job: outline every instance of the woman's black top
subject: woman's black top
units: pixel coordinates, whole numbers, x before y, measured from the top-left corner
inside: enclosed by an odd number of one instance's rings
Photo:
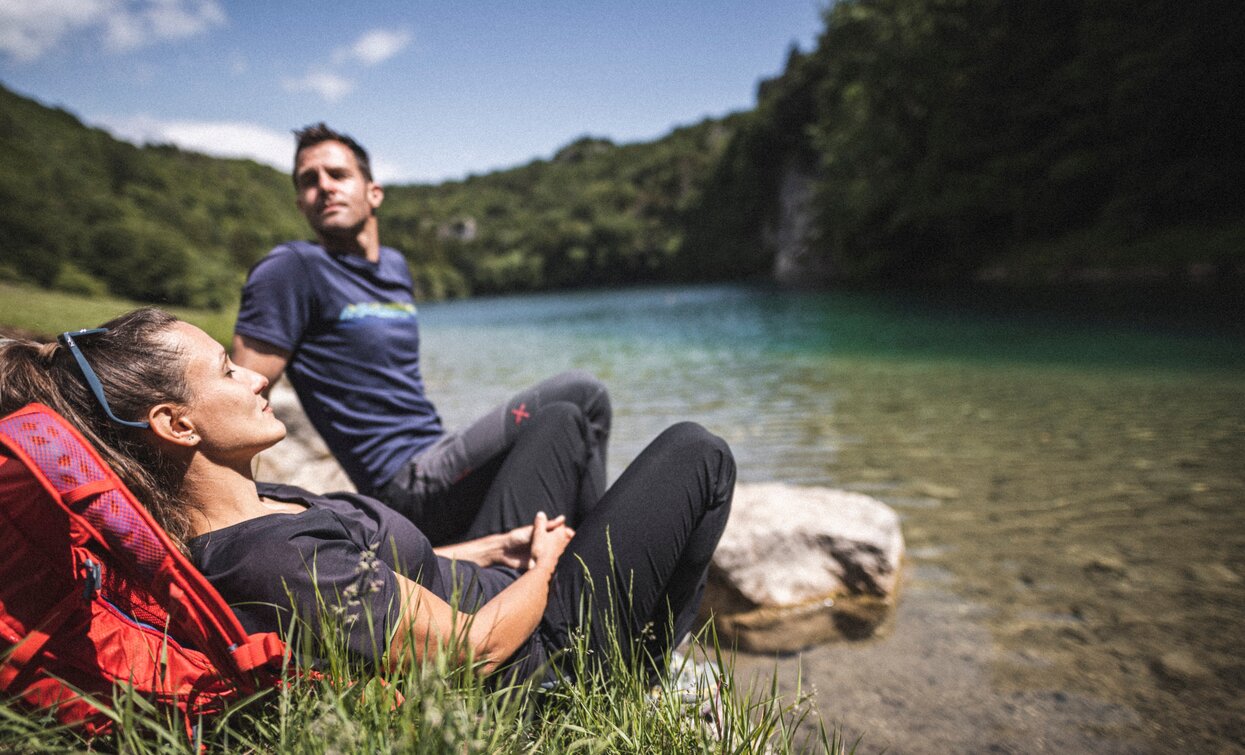
[[[399,618],[401,597],[394,574],[401,573],[461,610],[473,612],[519,577],[517,571],[501,566],[487,567],[437,556],[423,533],[404,517],[370,497],[348,493],[314,494],[293,486],[258,483],[260,496],[307,505],[306,510],[295,514],[276,513],[237,523],[191,539],[188,543],[192,560],[232,607],[247,632],[286,631],[292,608],[321,636],[338,626],[345,633],[348,650],[364,659],[376,660],[384,653]],[[523,678],[540,669],[548,656],[537,632],[513,657],[511,670]]]

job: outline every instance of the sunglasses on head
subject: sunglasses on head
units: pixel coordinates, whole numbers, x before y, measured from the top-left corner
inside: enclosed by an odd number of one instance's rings
[[[130,421],[121,419],[114,414],[105,396],[102,385],[93,369],[87,361],[75,342],[75,338],[79,338],[108,332],[108,328],[95,328],[61,333],[58,337],[57,341],[67,348],[74,358],[83,375],[84,379],[106,415],[110,420],[123,426],[141,429],[146,429],[150,427],[149,423],[145,421]]]

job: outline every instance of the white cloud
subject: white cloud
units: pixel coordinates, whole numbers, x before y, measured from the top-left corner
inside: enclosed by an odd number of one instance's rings
[[[128,117],[103,116],[91,119],[93,123],[109,131],[118,137],[137,144],[152,143],[172,143],[179,147],[220,157],[249,158],[272,166],[282,171],[289,171],[292,166],[294,139],[290,132],[277,130],[251,123],[232,121],[209,121],[169,120],[141,115]]]
[[[65,36],[78,30],[101,33],[106,48],[115,51],[129,50],[164,41],[182,39],[200,34],[227,22],[226,15],[217,0],[0,0],[0,51],[22,62],[33,62],[52,50]]]
[[[117,137],[136,144],[173,144],[181,148],[220,157],[245,158],[269,165],[283,172],[292,170],[295,141],[292,131],[282,131],[251,123],[232,121],[202,121],[162,119],[147,115],[125,116],[101,116],[88,119],[92,124],[105,129]],[[373,156],[371,162],[374,178],[381,183],[406,182],[411,181],[412,171],[401,165]]]
[[[354,88],[355,82],[333,73],[312,71],[300,78],[287,77],[282,80],[282,87],[290,92],[314,92],[330,103],[339,101]]]
[[[376,182],[382,184],[405,182],[410,171],[397,164],[381,158],[377,158],[373,155],[369,155],[373,176]]]
[[[228,20],[217,0],[150,0],[142,13],[157,39],[179,39],[196,35],[213,27],[224,25]]]
[[[223,25],[227,19],[217,0],[122,0],[114,3],[114,8],[107,18],[105,32],[105,43],[111,49],[125,51],[145,46],[155,42],[188,38],[207,31],[212,27]]]
[[[407,46],[411,40],[410,31],[375,29],[365,33],[348,46],[338,48],[331,54],[331,61],[335,67],[343,66],[354,63],[366,66],[373,66],[391,58]],[[288,92],[313,92],[329,103],[336,103],[354,90],[356,82],[338,73],[320,68],[313,68],[301,77],[287,77],[282,79],[282,87]]]
[[[395,30],[375,29],[365,33],[349,46],[336,49],[333,54],[333,61],[339,64],[354,61],[369,66],[378,64],[392,57],[409,45],[412,35],[407,30]]]
[[[66,34],[76,29],[99,23],[106,17],[110,4],[107,0],[0,0],[0,50],[22,62],[30,62],[39,58],[52,47]]]

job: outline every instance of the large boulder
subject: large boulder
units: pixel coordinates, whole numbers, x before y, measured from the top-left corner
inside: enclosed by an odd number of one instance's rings
[[[257,480],[295,485],[316,493],[335,491],[355,491],[354,486],[329,451],[318,433],[308,420],[294,391],[287,380],[280,380],[270,389],[269,400],[275,415],[286,425],[287,435],[284,441],[258,455],[253,470]]]
[[[730,521],[714,556],[702,611],[713,614],[719,636],[745,650],[756,652],[791,652],[830,640],[868,637],[892,615],[904,547],[898,516],[892,508],[864,494],[830,489],[770,483],[737,486]]]

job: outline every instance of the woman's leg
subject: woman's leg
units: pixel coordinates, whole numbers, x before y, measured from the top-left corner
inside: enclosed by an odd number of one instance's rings
[[[668,429],[650,444],[610,488],[590,515],[581,523],[554,576],[541,630],[552,647],[570,647],[574,631],[590,620],[589,644],[596,658],[605,658],[614,636],[628,659],[634,639],[642,639],[646,650],[654,659],[692,627],[711,557],[728,519],[735,478],[735,463],[727,444],[698,425],[683,422]]]

